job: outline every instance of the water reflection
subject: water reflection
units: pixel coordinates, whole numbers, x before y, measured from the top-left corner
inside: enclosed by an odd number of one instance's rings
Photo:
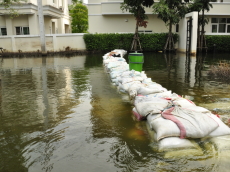
[[[185,153],[179,151],[166,153],[156,152],[150,145],[150,138],[145,121],[138,122],[132,114],[132,107],[126,95],[119,93],[111,83],[109,78],[103,67],[101,55],[88,55],[86,56],[35,58],[14,58],[4,59],[1,65],[1,71],[2,79],[0,87],[0,171],[56,171],[94,171],[203,171],[222,170],[221,163],[226,166],[226,162],[215,162],[218,155],[217,151],[209,142],[197,140],[202,150],[198,156],[189,156],[189,152]],[[211,109],[215,108],[223,120],[228,121],[230,111],[229,104],[230,100],[229,85],[207,77],[208,65],[219,63],[219,59],[229,60],[229,56],[222,56],[218,59],[208,55],[199,57],[187,57],[183,54],[175,54],[145,53],[145,62],[143,68],[146,72],[148,77],[170,90],[179,94],[189,96],[196,104]]]

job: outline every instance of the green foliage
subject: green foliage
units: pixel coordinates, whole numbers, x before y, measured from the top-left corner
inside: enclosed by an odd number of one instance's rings
[[[205,36],[206,40],[206,43],[209,51],[213,51],[214,44],[216,44],[216,49],[217,51],[230,52],[230,36],[226,35],[207,35]]]
[[[145,11],[144,7],[151,7],[153,5],[154,1],[152,0],[125,0],[123,1],[125,2],[121,3],[121,7],[120,7],[123,12],[124,10],[128,11],[133,14],[135,18],[141,17],[140,18],[143,20],[147,19],[147,15],[145,15]]]
[[[130,50],[131,45],[133,37],[133,34],[114,34],[110,33],[112,34],[85,34],[83,38],[85,42],[86,46],[86,49],[90,51],[96,50],[105,51],[110,51],[114,49],[121,49]],[[141,44],[143,51],[160,51],[164,49],[164,45],[166,41],[168,34],[166,33],[156,33],[152,34],[139,34]],[[178,41],[178,36],[177,34],[173,34],[174,39],[175,43]]]
[[[213,7],[212,4],[209,3],[213,1],[211,0],[193,0],[193,3],[190,3],[189,6],[189,12],[197,11],[199,12],[203,11],[207,11],[207,13],[210,9],[211,8]],[[206,17],[202,15],[203,16],[199,16],[198,19],[198,26],[203,26],[201,25],[206,26],[204,25],[208,24],[209,20],[208,17]]]
[[[184,17],[188,10],[187,6],[180,0],[160,0],[159,3],[155,3],[152,8],[153,8],[153,14],[156,14],[158,18],[162,19],[165,23],[167,27],[170,23],[173,25],[179,23],[180,19]]]
[[[71,22],[72,29],[72,33],[87,33],[88,27],[88,10],[86,6],[84,5],[83,5],[82,1],[76,1],[76,4],[75,2],[69,7],[70,11],[70,14],[72,18],[72,24]]]
[[[2,6],[6,9],[4,10],[8,10],[4,13],[8,15],[9,15],[11,19],[15,18],[19,16],[18,10],[16,10],[11,6],[14,5],[21,5],[19,6],[23,5],[18,1],[20,0],[2,0],[4,1],[0,2],[0,6]]]

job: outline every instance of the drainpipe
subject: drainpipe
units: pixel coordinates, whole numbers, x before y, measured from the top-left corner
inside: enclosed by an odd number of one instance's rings
[[[42,0],[37,0],[38,10],[39,21],[40,35],[41,45],[41,49],[42,55],[46,55],[47,53],[46,45],[45,32],[44,18],[43,13]]]

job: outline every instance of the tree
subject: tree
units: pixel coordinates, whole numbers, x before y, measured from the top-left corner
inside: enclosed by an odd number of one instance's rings
[[[197,43],[197,47],[199,51],[202,51],[202,49],[206,49],[207,52],[206,42],[205,39],[205,35],[204,26],[209,22],[208,18],[204,16],[204,10],[209,11],[211,7],[212,9],[212,4],[210,4],[211,0],[194,0],[194,4],[193,2],[189,7],[191,12],[192,11],[198,11],[198,34]],[[202,15],[200,18],[199,14],[202,10]],[[200,27],[202,27],[201,31],[200,32]],[[205,47],[202,46],[204,45]]]
[[[2,5],[5,9],[6,10],[8,11],[4,12],[9,15],[11,19],[12,19],[19,16],[18,10],[16,10],[11,6],[14,5],[20,5],[22,4],[18,1],[20,0],[2,0],[4,1],[0,2],[0,8]]]
[[[70,6],[70,14],[72,18],[72,24],[71,22],[72,29],[72,33],[86,33],[88,29],[88,10],[86,6],[82,4],[84,3],[81,1],[83,0],[79,1],[75,0],[77,1],[72,1],[73,3],[74,4]]]
[[[140,42],[138,34],[138,26],[140,27],[144,26],[146,29],[148,21],[144,21],[148,18],[146,14],[145,15],[145,11],[144,7],[151,7],[153,5],[154,1],[155,0],[124,0],[123,4],[122,2],[120,7],[122,11],[126,10],[133,14],[136,19],[136,27],[134,36],[131,48],[131,52],[132,50],[136,51],[137,49],[137,43],[139,43],[140,49],[142,51]]]
[[[169,26],[169,31],[168,36],[164,49],[165,52],[167,48],[168,45],[169,47],[169,49],[167,50],[171,51],[171,50],[175,51],[173,38],[172,33],[172,25],[179,23],[180,19],[184,17],[188,10],[188,9],[185,2],[183,4],[181,0],[160,0],[159,3],[154,4],[153,7],[153,14],[157,14],[157,17],[163,20],[168,28]]]

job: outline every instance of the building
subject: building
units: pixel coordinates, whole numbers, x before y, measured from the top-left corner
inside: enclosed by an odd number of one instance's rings
[[[18,11],[19,17],[11,19],[7,11],[4,7],[0,6],[0,35],[3,36],[8,35],[6,36],[15,35],[39,35],[39,23],[38,19],[37,0],[21,0],[19,4],[15,4],[11,6],[13,8]],[[71,33],[71,19],[69,15],[68,4],[67,0],[42,0],[44,18],[45,28],[45,34],[60,34]],[[1,3],[4,0],[0,0]]]
[[[120,0],[88,0],[88,4],[89,30],[90,33],[104,33],[135,32],[135,27],[136,21],[134,17],[127,11],[123,12],[120,8],[120,4],[124,1]],[[205,14],[209,19],[209,24],[205,26],[206,34],[230,34],[230,0],[213,0],[212,4],[213,6],[209,12],[205,12]],[[157,16],[152,14],[152,8],[146,8],[146,13],[148,17],[148,24],[147,28],[139,27],[140,32],[151,33],[168,32],[167,28],[162,20],[157,18]],[[179,28],[178,25],[173,27],[173,32],[179,32]],[[157,1],[154,2],[157,3]]]

